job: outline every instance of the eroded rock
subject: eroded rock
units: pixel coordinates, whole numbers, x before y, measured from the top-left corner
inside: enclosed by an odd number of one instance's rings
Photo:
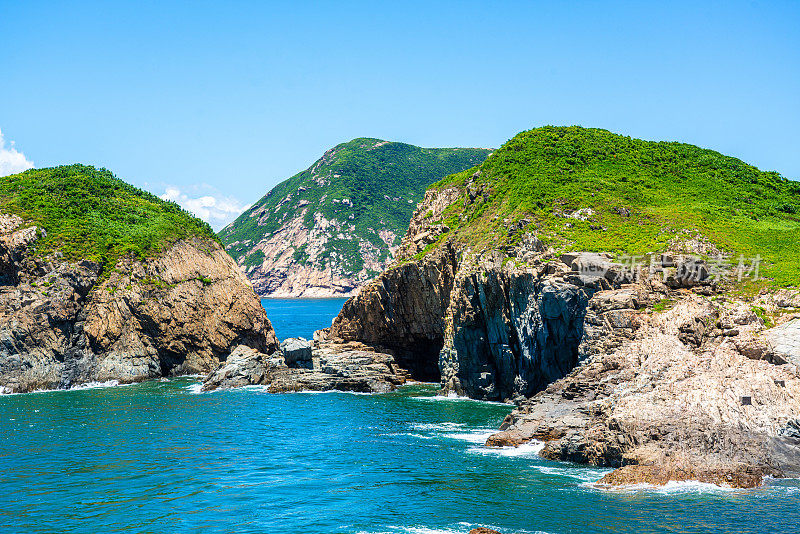
[[[407,382],[408,374],[398,365],[393,354],[374,351],[369,347],[355,343],[341,344],[327,343],[312,347],[310,360],[302,365],[288,365],[283,356],[267,355],[246,347],[237,348],[226,363],[206,377],[203,382],[202,391],[208,391],[220,388],[234,388],[249,385],[265,385],[270,393],[305,391],[344,391],[374,393],[386,393]]]

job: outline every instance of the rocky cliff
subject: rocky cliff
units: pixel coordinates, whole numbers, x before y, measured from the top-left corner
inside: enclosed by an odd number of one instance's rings
[[[308,169],[279,184],[219,234],[226,249],[242,267],[260,295],[276,297],[316,297],[349,296],[384,269],[396,250],[414,209],[428,185],[444,176],[476,165],[484,160],[490,150],[460,148],[430,149],[376,139],[360,138],[333,147]]]
[[[662,484],[670,480],[696,480],[739,487],[758,486],[765,475],[797,477],[800,472],[800,371],[800,353],[787,358],[769,342],[770,332],[748,304],[728,299],[713,300],[687,292],[667,311],[657,313],[645,307],[629,311],[632,326],[621,332],[611,321],[604,324],[606,338],[615,340],[618,347],[600,352],[529,400],[525,400],[504,423],[502,431],[488,439],[488,444],[496,446],[518,445],[533,440],[544,441],[543,457],[619,468],[600,482],[615,484],[651,483]],[[613,294],[595,296],[607,299],[618,296]]]
[[[503,147],[477,170],[453,176],[429,190],[413,217],[395,263],[347,303],[326,334],[332,339],[407,350],[405,368],[437,368],[443,390],[482,399],[515,401],[519,406],[488,445],[513,446],[536,439],[546,443],[542,453],[549,458],[620,467],[604,481],[612,484],[694,479],[739,486],[757,485],[764,475],[793,476],[800,468],[798,381],[798,294],[777,289],[778,283],[800,280],[796,263],[778,253],[786,243],[797,243],[800,229],[791,214],[798,199],[796,185],[732,160],[684,145],[639,142],[598,131],[547,128],[522,134]],[[724,190],[718,201],[723,212],[736,204],[735,195],[751,195],[751,211],[734,230],[715,215],[713,205],[697,206],[693,179],[699,188]],[[782,231],[763,234],[751,231],[765,219],[781,221]],[[667,218],[658,198],[686,207],[681,217]],[[669,161],[666,173],[641,166],[657,154]],[[632,177],[655,199],[652,205],[640,193],[626,193]],[[544,190],[530,198],[545,182],[562,193]],[[759,258],[745,261],[742,246]],[[775,193],[758,198],[768,184]],[[759,268],[770,279],[751,275]],[[727,170],[713,162],[719,156]]]
[[[64,173],[55,168],[51,174],[3,178],[14,185],[2,198],[6,209],[15,209],[30,216],[26,219],[16,214],[0,213],[0,389],[4,392],[25,392],[41,389],[64,388],[95,381],[133,382],[157,377],[210,372],[219,366],[236,346],[243,345],[269,354],[278,349],[274,331],[248,281],[215,239],[200,232],[162,241],[163,248],[143,256],[132,252],[113,254],[115,241],[104,241],[84,220],[87,205],[76,207],[80,217],[65,211],[57,200],[51,205],[58,217],[35,210],[23,201],[30,199],[38,208],[54,199],[27,194],[37,184],[57,183],[62,192],[71,192],[88,184],[105,188],[110,207],[123,200],[141,202],[139,210],[150,210],[149,219],[165,214],[184,225],[195,224],[174,208],[116,181],[110,176],[81,166]],[[115,217],[132,217],[121,210],[103,217],[89,217],[105,231],[114,224]],[[98,260],[87,252],[89,244],[63,239],[66,229],[92,242],[91,246],[100,251]],[[107,206],[93,206],[102,212]],[[125,226],[125,233],[137,230]],[[74,257],[83,254],[93,259]]]

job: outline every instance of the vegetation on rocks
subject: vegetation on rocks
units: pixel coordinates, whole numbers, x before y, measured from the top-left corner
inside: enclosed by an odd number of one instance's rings
[[[438,242],[450,237],[479,249],[515,245],[526,232],[535,232],[544,242],[560,250],[606,251],[622,256],[639,256],[670,250],[693,243],[709,258],[722,254],[736,263],[739,257],[760,258],[760,275],[778,286],[797,285],[800,278],[800,184],[772,172],[764,172],[733,157],[684,143],[644,141],[598,129],[547,126],[520,133],[491,155],[479,168],[450,175],[432,186],[440,190],[455,186],[461,189],[461,199],[445,210],[440,221],[447,229]]]
[[[208,224],[194,217],[174,203],[165,201],[152,194],[134,187],[117,178],[109,170],[78,164],[50,168],[34,169],[0,179],[0,211],[20,216],[29,224],[38,226],[43,231],[37,243],[37,253],[46,254],[59,250],[69,260],[87,259],[112,266],[122,255],[131,254],[143,259],[154,255],[178,240],[194,236],[217,239]]]

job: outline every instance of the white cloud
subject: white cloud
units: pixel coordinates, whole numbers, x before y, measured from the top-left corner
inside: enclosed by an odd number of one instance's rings
[[[14,148],[14,141],[10,141],[7,147],[1,129],[0,131],[0,177],[24,171],[33,167],[33,163],[25,157],[25,155]]]
[[[160,195],[163,200],[174,201],[191,213],[209,223],[216,232],[232,221],[249,206],[242,204],[236,199],[217,194],[209,194],[194,197],[190,196],[177,187],[167,186],[164,194]],[[209,187],[203,185],[204,189]]]

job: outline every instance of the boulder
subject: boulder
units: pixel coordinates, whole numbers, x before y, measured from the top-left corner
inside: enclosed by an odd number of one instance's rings
[[[800,367],[800,319],[794,319],[781,325],[768,330],[764,332],[764,337],[769,344],[772,350],[771,352],[780,357],[781,360],[788,362]]]
[[[265,354],[244,345],[239,345],[231,353],[224,364],[205,378],[201,390],[208,391],[223,388],[233,388],[256,384],[262,384],[266,382],[267,376],[265,366]]]
[[[407,376],[398,365],[393,355],[372,350],[368,347],[358,344],[345,344],[323,343],[313,348],[313,357],[311,361],[299,362],[293,366],[287,366],[281,358],[271,358],[267,360],[269,391],[273,393],[295,391],[328,391],[332,390],[377,393],[382,393],[394,390],[397,386],[405,383]]]
[[[286,364],[291,367],[296,366],[303,366],[312,360],[312,346],[311,342],[303,338],[288,338],[280,343],[280,348],[285,360]]]
[[[124,256],[113,265],[102,266],[90,261],[68,261],[57,251],[44,257],[34,252],[37,233],[25,228],[21,218],[0,214],[0,387],[9,392],[25,392],[40,389],[69,388],[86,382],[115,380],[126,383],[167,376],[203,373],[217,370],[236,346],[244,345],[265,353],[277,351],[278,343],[266,314],[252,288],[231,258],[215,240],[197,237],[177,241],[156,256],[147,258]]]

